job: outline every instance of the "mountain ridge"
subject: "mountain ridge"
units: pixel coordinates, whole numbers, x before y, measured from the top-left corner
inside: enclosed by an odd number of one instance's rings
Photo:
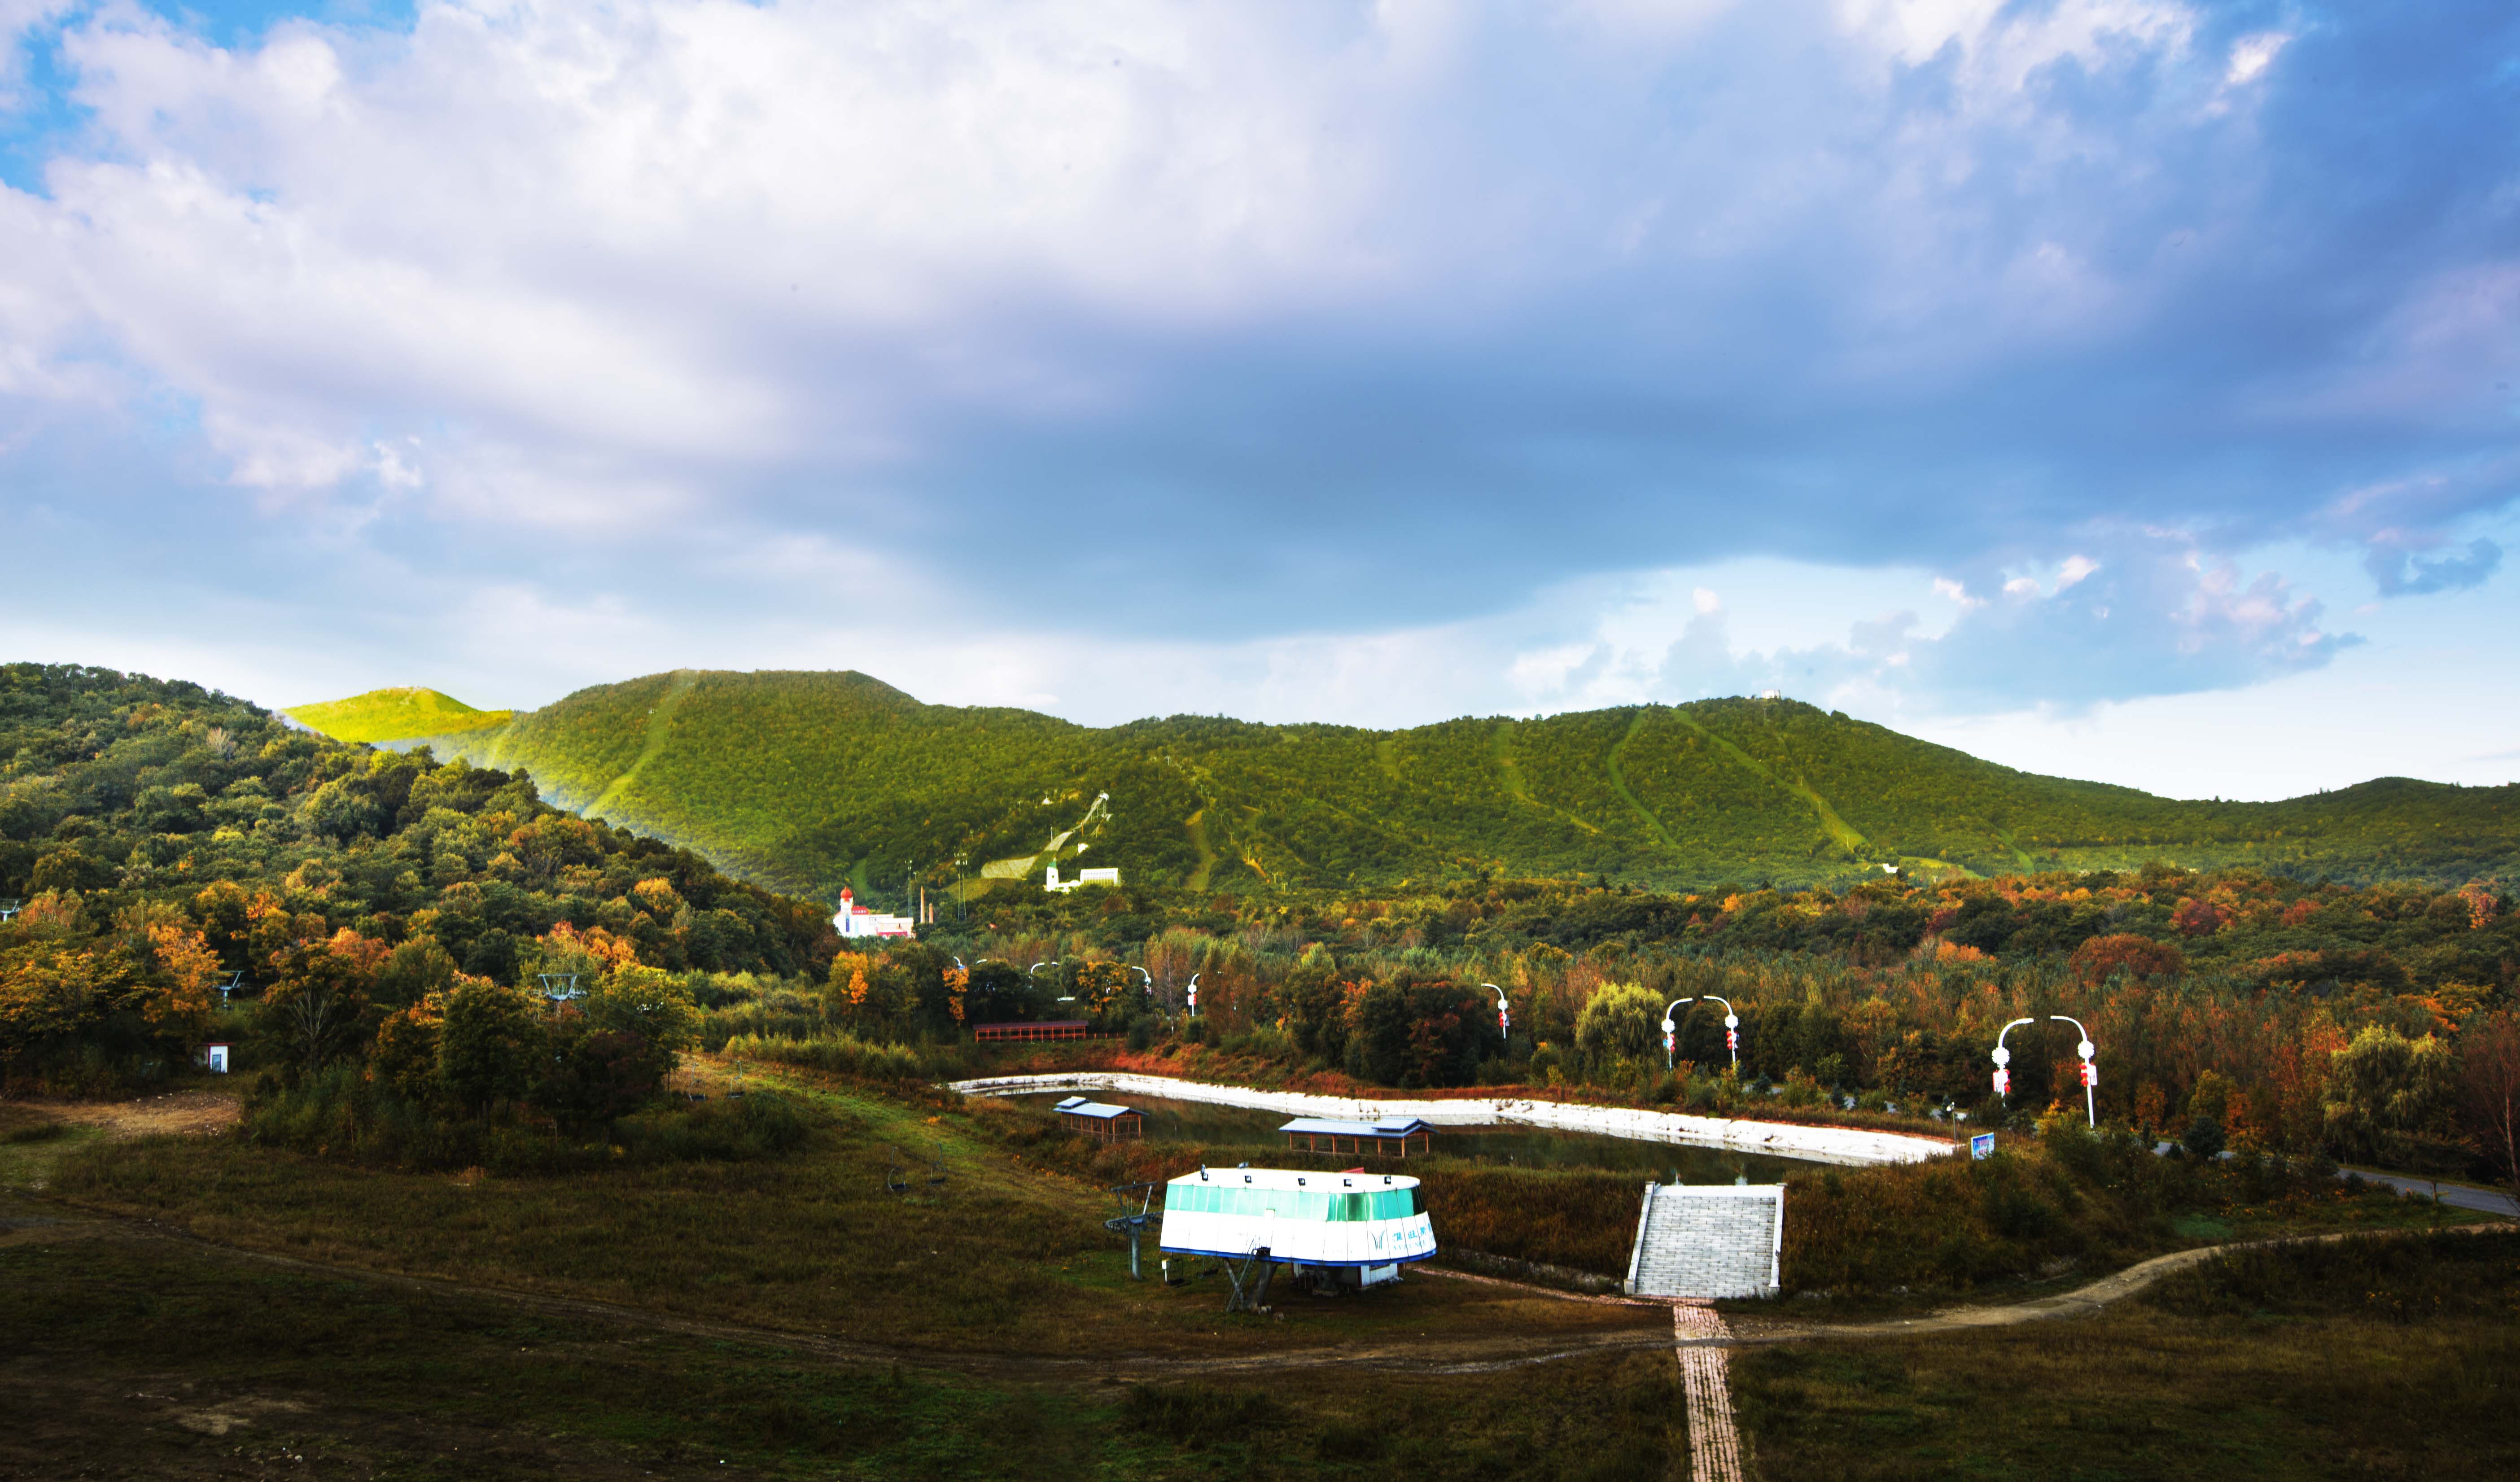
[[[2198,867],[2232,864],[2362,877],[2464,878],[2520,868],[2520,786],[2469,787],[2394,777],[2266,804],[2165,799],[2129,786],[2028,773],[1792,699],[1732,698],[1524,717],[1465,717],[1395,730],[1178,714],[1094,728],[1017,707],[933,705],[864,672],[678,670],[587,688],[491,728],[390,742],[532,774],[554,802],[693,847],[733,873],[778,889],[831,895],[844,884],[976,881],[984,865],[1025,861],[1027,875],[1088,849],[1131,882],[1235,892],[1366,888],[1484,874],[1597,877],[1663,889],[1750,881],[1842,884],[1882,867],[1986,873],[2134,867],[2155,857]],[[1044,849],[1107,791],[1110,815],[1086,835]]]

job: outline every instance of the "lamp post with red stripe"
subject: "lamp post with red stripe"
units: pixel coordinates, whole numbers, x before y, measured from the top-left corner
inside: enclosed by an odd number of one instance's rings
[[[2000,1099],[2008,1098],[2010,1053],[2003,1042],[2010,1028],[2035,1022],[2035,1018],[2023,1017],[2009,1022],[1999,1031],[1999,1042],[1992,1055],[1996,1068],[1993,1077],[1994,1091]]]
[[[1696,1001],[1692,997],[1675,1000],[1668,1006],[1660,1026],[1665,1040],[1667,1071],[1676,1065],[1676,1011],[1679,1007]]]
[[[2076,1048],[2081,1061],[2080,1071],[2087,1097],[2087,1117],[2092,1128],[2096,1126],[2095,1101],[2096,1068],[2094,1061],[2095,1046],[2079,1020],[2067,1015],[2050,1014],[2051,1021],[2062,1021],[2074,1024],[2078,1032],[2079,1042]]]
[[[1739,1060],[1739,1019],[1732,1005],[1726,999],[1716,995],[1703,995],[1707,1000],[1723,1004],[1726,1011],[1724,1022],[1726,1027],[1728,1048],[1731,1052],[1732,1065],[1737,1081]]]
[[[1501,1037],[1509,1042],[1510,1038],[1508,1006],[1506,995],[1496,984],[1484,983],[1480,985],[1497,994]]]

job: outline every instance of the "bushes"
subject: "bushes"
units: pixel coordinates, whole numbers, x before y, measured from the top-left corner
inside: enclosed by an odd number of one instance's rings
[[[1420,1172],[1426,1200],[1444,1246],[1615,1277],[1625,1276],[1642,1197],[1642,1178],[1618,1173],[1505,1168],[1437,1168]]]
[[[728,1058],[772,1061],[871,1081],[898,1082],[929,1079],[929,1064],[920,1052],[908,1046],[865,1041],[844,1033],[829,1033],[806,1038],[772,1038],[745,1034],[728,1040],[721,1051]]]
[[[2444,1233],[2412,1237],[2367,1237],[2234,1249],[2161,1280],[2142,1300],[2165,1311],[2242,1318],[2330,1316],[2343,1307],[2401,1324],[2457,1315],[2520,1323],[2520,1231],[2493,1230],[2475,1233]]]
[[[556,1173],[632,1162],[753,1159],[790,1151],[806,1141],[813,1125],[800,1105],[788,1098],[763,1093],[700,1103],[676,1102],[608,1120],[589,1141],[562,1137],[559,1124],[532,1125],[510,1115],[475,1118],[449,1116],[438,1106],[407,1099],[363,1077],[354,1066],[336,1066],[292,1088],[267,1081],[249,1098],[242,1129],[248,1141],[320,1156],[415,1169],[483,1168],[498,1173]]]
[[[1782,1279],[1787,1290],[1884,1291],[1896,1287],[1958,1289],[2073,1265],[2118,1265],[2177,1240],[2174,1215],[2340,1192],[2313,1167],[2295,1171],[2254,1156],[2228,1165],[2152,1156],[2132,1135],[2104,1130],[2096,1135],[2062,1116],[2050,1120],[2038,1144],[1979,1160],[1954,1159],[1789,1178]]]

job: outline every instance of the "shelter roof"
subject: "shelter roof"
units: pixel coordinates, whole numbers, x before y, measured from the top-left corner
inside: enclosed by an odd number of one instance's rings
[[[1097,1102],[1081,1096],[1069,1098],[1056,1104],[1055,1109],[1062,1113],[1109,1120],[1120,1116],[1141,1114],[1133,1108],[1115,1104]]]
[[[1398,1138],[1432,1132],[1432,1128],[1422,1120],[1414,1117],[1389,1119],[1372,1122],[1313,1118],[1295,1118],[1278,1129],[1282,1133],[1324,1135],[1366,1138]]]

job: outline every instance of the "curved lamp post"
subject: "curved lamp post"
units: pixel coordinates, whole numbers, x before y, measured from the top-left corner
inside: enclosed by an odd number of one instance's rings
[[[1501,1037],[1509,1042],[1510,1037],[1509,1024],[1509,1012],[1507,998],[1503,990],[1493,983],[1484,983],[1480,985],[1497,994]]]
[[[1999,1031],[1999,1042],[1992,1055],[1996,1068],[1993,1077],[1994,1089],[1999,1098],[2008,1098],[2010,1053],[2003,1041],[2010,1028],[2036,1022],[2033,1017],[2023,1017],[2007,1023]]]
[[[1199,974],[1194,972],[1187,987],[1187,1004],[1186,1016],[1195,1016],[1197,1012],[1197,995]]]
[[[1726,1027],[1728,1048],[1731,1052],[1732,1065],[1737,1081],[1739,1057],[1738,1051],[1739,1042],[1738,1029],[1740,1020],[1732,1004],[1720,996],[1709,994],[1701,997],[1724,1005],[1726,1011],[1724,1022]]]
[[[2088,1032],[2079,1020],[2067,1015],[2051,1014],[2049,1020],[2073,1023],[2077,1030],[2079,1040],[2076,1050],[2081,1061],[2081,1074],[2087,1097],[2087,1118],[2090,1126],[2096,1128],[2095,1101],[2096,1068],[2094,1061],[2095,1047]]]
[[[1660,1025],[1665,1042],[1667,1070],[1674,1068],[1676,1048],[1676,1011],[1679,1007],[1695,1001],[1694,997],[1675,999],[1667,1008]]]

